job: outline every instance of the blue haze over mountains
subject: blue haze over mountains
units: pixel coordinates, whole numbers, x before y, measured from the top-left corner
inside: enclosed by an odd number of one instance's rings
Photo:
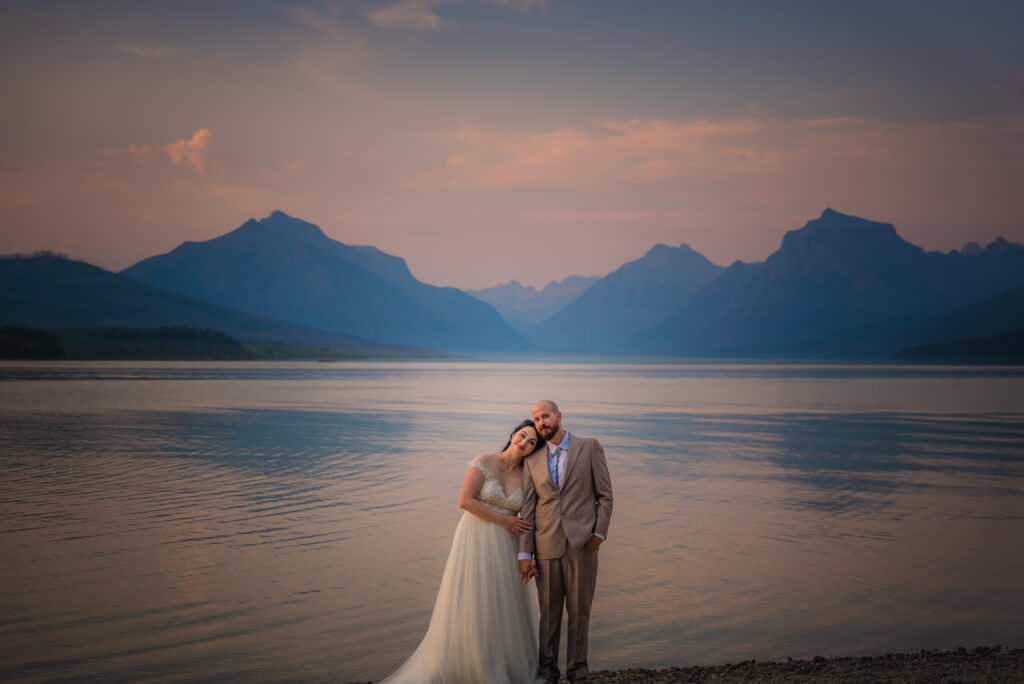
[[[953,253],[926,252],[900,238],[893,226],[829,211],[786,234],[779,249],[763,262],[717,266],[687,246],[658,246],[602,278],[570,276],[539,291],[513,283],[472,292],[432,286],[416,280],[403,260],[372,247],[349,246],[327,237],[317,226],[277,212],[206,242],[186,242],[169,253],[146,259],[117,274],[65,258],[0,259],[0,324],[56,328],[77,325],[194,325],[219,329],[243,340],[269,340],[338,347],[409,346],[453,351],[496,352],[542,351],[756,358],[888,358],[904,347],[1010,333],[1024,329],[1024,246],[999,239],[984,248],[972,243]]]
[[[403,260],[370,247],[353,247],[328,238],[317,226],[276,211],[260,221],[250,220],[229,234],[204,242],[187,242],[170,252],[144,260],[120,272],[128,278],[211,301],[223,306],[269,316],[334,333],[353,335],[398,344],[446,350],[522,351],[532,347],[490,306],[455,288],[436,287],[416,281]]]
[[[592,285],[601,280],[599,276],[569,276],[560,281],[551,281],[539,291],[533,287],[526,287],[514,280],[504,284],[483,289],[467,290],[467,293],[494,306],[511,325],[523,333],[533,332],[538,324],[548,319],[576,299]]]
[[[350,336],[330,333],[271,318],[230,309],[197,298],[127,279],[93,265],[49,254],[25,258],[0,258],[0,325],[14,325],[51,330],[76,327],[153,328],[184,325],[218,330],[241,340],[267,342],[280,341],[365,353],[381,349],[382,343]]]
[[[930,338],[940,330],[963,337],[973,336],[973,330],[951,331],[943,316],[1024,285],[1024,246],[999,239],[977,254],[927,252],[901,239],[891,224],[863,220],[828,209],[818,218],[785,235],[781,247],[764,262],[752,264],[738,262],[643,336],[632,338],[626,347],[662,353],[701,356],[839,356],[889,357],[903,346],[938,340]],[[990,316],[976,318],[977,325],[1002,331],[1024,326],[1024,309],[1014,306],[1004,310],[982,307]]]

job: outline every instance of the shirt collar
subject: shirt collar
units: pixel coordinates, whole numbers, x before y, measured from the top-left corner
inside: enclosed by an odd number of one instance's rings
[[[548,442],[547,445],[548,455],[552,456],[555,450],[560,447],[567,452],[569,443],[569,434],[567,430],[560,444],[554,446],[552,442]]]

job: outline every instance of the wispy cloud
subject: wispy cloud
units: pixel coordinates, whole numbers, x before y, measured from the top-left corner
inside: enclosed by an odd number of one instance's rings
[[[537,9],[544,13],[547,6],[547,0],[488,0],[493,4],[515,11],[524,13]]]
[[[530,133],[469,127],[451,133],[456,147],[442,166],[427,173],[427,181],[450,187],[488,189],[549,186],[597,190],[623,184],[672,184],[681,189],[692,186],[705,187],[718,181],[733,184],[760,179],[826,175],[842,171],[858,182],[870,180],[872,170],[889,177],[914,171],[925,175],[968,169],[993,172],[1013,166],[1024,150],[1024,120],[1014,119],[965,123],[897,122],[850,117],[822,119],[743,118],[717,121],[638,120],[600,123],[591,129],[567,129]]]
[[[100,151],[103,156],[114,159],[128,159],[146,164],[153,159],[167,158],[175,167],[187,163],[192,166],[201,179],[211,172],[219,178],[223,176],[223,168],[219,156],[219,146],[213,139],[212,132],[206,128],[198,130],[190,139],[182,139],[162,145],[132,145],[125,149]]]
[[[396,29],[427,30],[440,28],[445,24],[434,11],[435,2],[428,0],[403,0],[396,4],[369,12],[366,17],[370,23],[381,28]]]
[[[776,245],[777,232],[759,233],[753,227],[793,228],[826,207],[894,222],[909,240],[945,249],[961,246],[975,225],[1013,226],[1024,209],[1024,117],[963,122],[893,121],[865,118],[790,119],[749,117],[715,121],[635,120],[529,133],[466,126],[450,134],[451,151],[439,166],[418,176],[421,189],[437,188],[486,201],[527,197],[530,221],[567,231],[628,230],[664,241],[683,239],[722,263],[760,253],[760,258]]]
[[[176,52],[174,48],[167,46],[161,46],[134,44],[119,44],[114,47],[121,51],[141,57],[151,59],[160,59],[173,56]]]
[[[374,53],[370,41],[358,30],[347,24],[336,10],[327,9],[322,12],[312,7],[304,6],[294,9],[290,14],[293,20],[313,31],[312,39],[304,43],[296,58],[296,67],[301,77],[318,87],[352,97],[362,98],[367,97],[368,91],[361,73],[373,59]]]
[[[459,0],[400,0],[394,4],[368,12],[366,16],[369,23],[380,28],[407,30],[431,30],[453,26],[441,18],[436,11],[437,6],[457,4]],[[521,13],[527,13],[536,9],[543,13],[547,7],[547,0],[485,0],[489,4],[498,6],[510,11]],[[480,0],[469,0],[474,3]]]
[[[183,139],[167,144],[163,148],[174,164],[179,165],[186,160],[193,165],[201,177],[205,176],[210,163],[215,146],[212,140],[212,132],[208,129],[201,129],[195,133],[191,139],[187,140]]]

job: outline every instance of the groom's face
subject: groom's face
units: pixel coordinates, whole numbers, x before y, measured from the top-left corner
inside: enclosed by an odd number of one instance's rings
[[[532,417],[538,433],[546,440],[550,439],[560,430],[561,416],[560,411],[553,411],[551,406],[545,402],[541,402],[534,407]]]

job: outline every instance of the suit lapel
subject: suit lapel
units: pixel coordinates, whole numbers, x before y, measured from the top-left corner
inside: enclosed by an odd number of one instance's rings
[[[543,475],[543,481],[546,481],[552,488],[558,490],[551,478],[548,466],[548,454],[546,446],[539,449],[528,458],[535,462],[531,465],[531,470],[535,472],[538,468],[542,469]],[[539,488],[536,478],[535,479],[535,488]]]
[[[565,472],[562,484],[563,488],[568,480],[570,475],[571,470],[578,460],[582,446],[580,442],[570,433],[569,436],[569,442],[565,468]]]

